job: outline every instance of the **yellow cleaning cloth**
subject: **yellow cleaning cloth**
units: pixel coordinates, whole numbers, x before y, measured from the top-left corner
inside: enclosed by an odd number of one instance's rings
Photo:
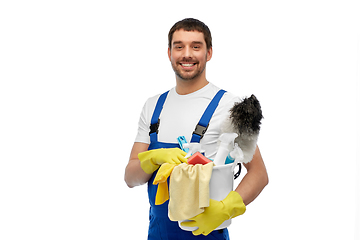
[[[210,199],[209,196],[209,184],[214,164],[212,162],[205,165],[198,164],[194,165],[189,165],[185,163],[176,166],[173,170],[170,177],[170,190],[169,213],[170,220],[177,221],[185,220],[193,217],[205,211],[204,208],[209,206]]]
[[[169,198],[167,179],[173,170],[176,165],[176,164],[175,164],[166,163],[162,164],[157,173],[153,182],[154,185],[158,185],[157,191],[155,199],[155,205],[160,205],[167,201]]]

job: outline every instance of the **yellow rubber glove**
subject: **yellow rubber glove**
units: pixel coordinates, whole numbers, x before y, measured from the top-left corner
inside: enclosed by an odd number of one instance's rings
[[[193,235],[198,235],[202,234],[206,236],[209,234],[219,226],[226,220],[230,219],[243,214],[246,210],[246,206],[243,202],[242,198],[236,191],[231,191],[226,198],[221,201],[217,201],[210,198],[210,206],[206,208],[204,212],[194,217],[189,219],[193,221],[186,222],[182,222],[181,225],[185,227],[198,227],[198,229],[193,231]]]
[[[169,198],[169,193],[168,188],[167,179],[170,175],[176,165],[177,164],[165,163],[163,164],[162,164],[157,173],[153,182],[154,185],[158,185],[157,191],[155,199],[155,205],[160,205],[167,201]]]
[[[138,154],[138,157],[141,163],[141,167],[146,173],[150,174],[157,170],[162,163],[170,163],[179,164],[183,162],[187,163],[187,159],[185,157],[187,153],[178,148],[161,148],[143,152]]]

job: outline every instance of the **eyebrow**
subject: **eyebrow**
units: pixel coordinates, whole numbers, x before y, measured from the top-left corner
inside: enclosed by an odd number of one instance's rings
[[[192,44],[198,44],[203,45],[203,42],[197,41],[193,41]],[[177,44],[181,44],[184,42],[180,41],[176,41],[172,43],[174,44],[173,45]]]

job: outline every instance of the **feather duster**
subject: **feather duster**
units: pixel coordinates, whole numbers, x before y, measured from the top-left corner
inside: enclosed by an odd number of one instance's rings
[[[255,152],[256,147],[259,134],[260,130],[261,121],[263,117],[261,107],[259,102],[255,96],[251,95],[252,96],[248,98],[244,98],[241,102],[236,102],[229,112],[230,113],[223,123],[221,129],[222,133],[237,133],[238,137],[235,139],[235,143],[237,143],[243,152],[244,156],[243,163],[247,163],[251,161]]]

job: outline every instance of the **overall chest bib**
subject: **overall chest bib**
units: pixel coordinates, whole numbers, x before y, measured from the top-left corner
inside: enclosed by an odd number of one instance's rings
[[[223,229],[218,231],[214,231],[207,236],[201,235],[195,236],[189,231],[185,231],[179,228],[177,220],[175,223],[168,218],[168,207],[169,201],[167,201],[161,205],[155,205],[155,198],[158,186],[152,184],[157,173],[156,170],[148,182],[148,194],[150,206],[150,210],[149,217],[150,223],[149,227],[148,240],[198,240],[205,239],[212,240],[219,239],[224,240],[229,239],[229,237],[227,229]],[[180,148],[179,144],[175,143],[158,142],[158,130],[160,122],[159,117],[166,99],[168,92],[164,92],[159,98],[152,116],[150,130],[150,144],[148,150],[163,148]],[[212,116],[225,92],[224,90],[219,90],[207,107],[195,129],[192,135],[191,142],[199,143],[206,131]],[[169,184],[169,178],[168,179],[168,186]]]

